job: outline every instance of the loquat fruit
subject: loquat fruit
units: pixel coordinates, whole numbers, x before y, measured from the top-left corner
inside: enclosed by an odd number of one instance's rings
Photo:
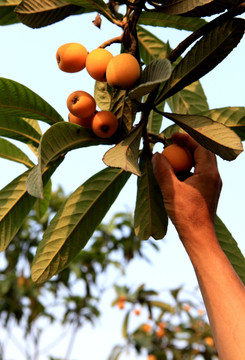
[[[158,328],[155,333],[157,338],[161,339],[162,338],[164,337],[165,333],[165,329],[163,328]]]
[[[146,323],[142,325],[142,330],[146,333],[148,333],[151,329],[151,325],[147,323]]]
[[[61,45],[58,49],[56,53],[56,58],[58,65],[61,70],[65,72],[72,73],[80,71],[84,69],[88,52],[86,48],[81,44],[77,43],[66,43],[68,44]]]
[[[211,347],[214,347],[214,341],[212,337],[208,336],[207,336],[204,340],[207,345]]]
[[[113,55],[107,50],[103,48],[97,48],[90,52],[87,57],[86,62],[86,68],[90,76],[94,79],[101,82],[106,82],[106,71],[108,64],[113,57]]]
[[[86,128],[91,128],[92,124],[92,120],[94,116],[94,114],[91,115],[91,116],[84,118],[78,117],[74,115],[71,112],[70,114],[69,112],[68,117],[69,122],[77,124],[81,126],[88,127]]]
[[[95,112],[96,108],[96,103],[94,98],[88,93],[84,91],[75,91],[68,96],[67,101],[67,106],[70,112],[74,115],[78,117],[85,118],[92,116]]]
[[[92,129],[95,135],[102,138],[107,138],[112,136],[116,131],[118,127],[118,122],[117,118],[112,112],[104,110],[97,112],[93,118],[92,123]]]
[[[147,360],[157,360],[156,356],[152,354],[149,354],[147,358]]]
[[[126,301],[126,299],[127,299],[125,294],[121,294],[120,296],[119,294],[118,300],[121,301]]]
[[[120,301],[120,299],[117,303],[117,307],[122,310],[123,308],[124,310],[125,305],[125,301]]]
[[[134,310],[135,315],[139,316],[141,314],[141,310],[137,308],[135,309]]]
[[[136,58],[132,55],[128,53],[122,53],[117,55],[111,59],[107,67],[106,74],[106,78],[109,85],[113,87],[117,87],[125,90],[130,89],[135,85],[138,80],[140,76],[140,66]]]
[[[182,147],[174,143],[166,147],[165,148],[162,153],[167,159],[170,163],[173,168],[174,172],[177,173],[183,171],[190,171],[193,165],[192,155],[191,154],[189,150],[189,149]]]

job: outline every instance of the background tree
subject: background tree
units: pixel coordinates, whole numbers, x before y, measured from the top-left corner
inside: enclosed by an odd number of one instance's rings
[[[128,213],[118,213],[106,224],[101,224],[96,230],[86,249],[81,251],[70,265],[52,279],[39,285],[33,283],[30,277],[30,268],[35,250],[51,218],[66,198],[61,188],[51,196],[49,208],[42,220],[33,209],[2,258],[0,285],[0,321],[3,334],[1,344],[1,359],[7,359],[7,347],[6,339],[9,338],[8,345],[14,344],[22,355],[27,359],[33,360],[45,355],[50,359],[58,359],[55,355],[55,344],[61,344],[65,336],[69,336],[70,340],[64,355],[63,360],[71,359],[73,346],[78,339],[77,335],[80,329],[88,322],[95,325],[101,313],[100,304],[105,293],[114,286],[115,295],[111,305],[117,307],[123,314],[122,333],[124,343],[113,348],[109,359],[118,359],[123,352],[133,351],[139,354],[145,353],[160,359],[170,358],[179,359],[187,358],[191,359],[202,355],[204,359],[215,359],[216,352],[210,328],[207,322],[204,306],[197,293],[189,294],[182,288],[172,289],[170,293],[172,300],[165,302],[158,290],[154,289],[149,289],[142,283],[136,288],[132,289],[127,285],[120,285],[120,281],[125,281],[125,273],[129,263],[139,257],[144,261],[149,261],[146,253],[145,242],[136,237],[134,233],[132,216]],[[54,329],[55,336],[44,346],[41,341],[48,327]],[[14,327],[19,327],[25,340],[16,339],[12,332]],[[112,267],[117,282],[104,280],[110,278],[109,272]],[[156,251],[160,250],[154,240],[149,240],[148,246],[152,246]]]

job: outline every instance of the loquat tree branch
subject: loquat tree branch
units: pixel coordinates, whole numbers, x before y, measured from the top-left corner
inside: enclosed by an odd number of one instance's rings
[[[206,24],[194,32],[184,40],[172,51],[168,57],[169,61],[170,60],[172,64],[192,43],[204,35],[208,32],[224,22],[235,17],[236,16],[240,15],[245,12],[245,2],[243,2],[243,3],[237,6],[222,14],[210,22]]]

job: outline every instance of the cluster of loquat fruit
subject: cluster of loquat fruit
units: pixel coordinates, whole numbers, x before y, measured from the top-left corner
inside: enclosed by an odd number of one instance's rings
[[[67,43],[59,47],[56,54],[56,59],[59,67],[62,71],[70,73],[78,72],[86,68],[87,72],[95,81],[106,82],[112,87],[127,90],[131,89],[139,79],[141,71],[139,63],[134,56],[128,53],[124,53],[114,56],[104,48],[98,48],[88,52],[86,48],[81,44],[77,43]],[[112,136],[116,131],[118,127],[118,118],[110,111],[105,110],[97,111],[95,98],[85,91],[79,90],[70,94],[67,99],[67,106],[69,111],[68,120],[73,123],[92,129],[95,135],[102,138],[107,138]]]

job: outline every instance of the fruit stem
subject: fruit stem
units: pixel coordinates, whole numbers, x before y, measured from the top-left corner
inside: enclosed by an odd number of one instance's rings
[[[106,41],[99,46],[99,48],[105,48],[115,43],[122,43],[123,41],[123,32],[121,35],[110,39]]]

